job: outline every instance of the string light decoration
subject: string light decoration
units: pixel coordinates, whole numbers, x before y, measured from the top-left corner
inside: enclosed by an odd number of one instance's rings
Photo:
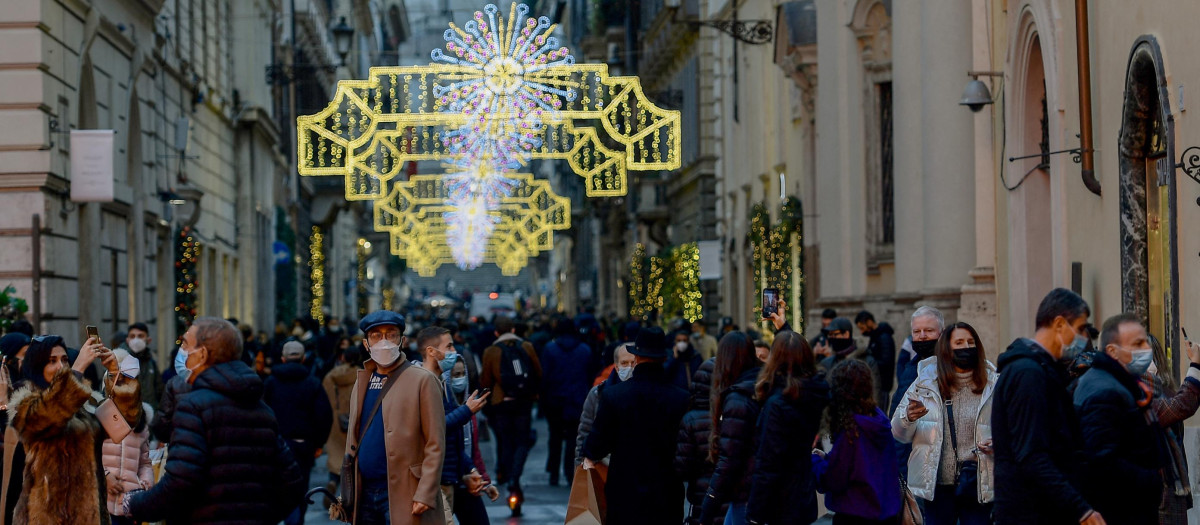
[[[703,318],[703,307],[702,303],[703,295],[700,289],[699,264],[700,255],[697,243],[686,243],[676,247],[671,251],[670,260],[672,270],[664,286],[663,294],[667,301],[664,311],[673,315],[678,312],[690,323],[694,322]]]
[[[629,308],[631,317],[636,318],[643,318],[646,314],[644,303],[645,277],[643,274],[643,268],[646,255],[645,247],[642,243],[637,243],[630,261],[629,294]]]
[[[358,314],[360,318],[367,315],[368,305],[368,299],[367,294],[368,290],[366,281],[367,277],[367,258],[369,254],[369,243],[363,238],[359,238],[356,247],[356,298]]]
[[[782,205],[779,222],[772,227],[768,211],[762,203],[755,204],[750,211],[751,225],[749,235],[753,251],[754,280],[759,289],[771,287],[778,288],[782,297],[786,299],[791,310],[789,317],[797,331],[802,332],[804,328],[803,306],[805,302],[803,274],[800,269],[802,232],[803,228],[801,202],[794,197],[788,197]],[[756,310],[761,311],[761,294],[755,294]]]
[[[175,325],[177,336],[176,344],[181,344],[183,336],[197,316],[197,291],[198,281],[197,264],[201,251],[200,243],[194,238],[192,229],[188,226],[183,226],[177,229],[175,249],[176,253],[175,272],[176,281],[175,302]]]
[[[491,3],[461,28],[452,23],[445,33],[446,47],[431,51],[431,65],[372,68],[368,79],[340,82],[332,102],[318,114],[298,117],[298,170],[303,176],[343,176],[347,200],[390,201],[406,162],[439,161],[448,166],[459,195],[443,195],[447,208],[439,213],[440,221],[416,235],[450,235],[441,242],[454,247],[447,255],[462,268],[471,269],[485,262],[497,262],[505,273],[518,272],[538,250],[515,254],[497,252],[497,246],[524,246],[511,234],[531,217],[507,218],[502,201],[510,190],[502,181],[534,159],[565,161],[573,172],[585,179],[585,193],[590,197],[619,196],[627,194],[627,171],[677,170],[681,161],[680,112],[660,109],[645,97],[637,77],[610,77],[605,64],[576,64],[568,49],[551,36],[556,27],[547,17],[529,18],[527,5],[512,3],[506,17]],[[398,247],[394,226],[383,226],[393,233],[393,254],[423,259],[411,265],[428,273],[446,261],[445,250],[418,253]]]
[[[324,314],[326,279],[325,268],[326,259],[324,253],[324,236],[318,226],[313,226],[309,240],[310,257],[309,261],[312,298],[310,308],[310,314],[320,324],[324,325]]]

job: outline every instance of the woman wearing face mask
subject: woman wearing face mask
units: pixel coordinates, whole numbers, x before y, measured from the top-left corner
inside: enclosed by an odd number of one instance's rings
[[[729,507],[725,515],[725,524],[740,525],[746,523],[746,508],[754,467],[753,453],[757,422],[761,407],[755,396],[755,384],[762,364],[756,357],[751,337],[743,332],[730,332],[720,340],[715,365],[710,400],[712,411],[712,433],[710,439],[709,456],[715,467],[702,507],[700,522],[705,525],[713,523],[727,502]]]
[[[91,524],[108,522],[108,513],[102,498],[105,482],[99,449],[107,434],[93,413],[84,407],[93,400],[93,393],[82,381],[82,370],[99,357],[109,372],[105,380],[106,390],[122,416],[131,425],[136,424],[141,412],[138,382],[121,374],[116,357],[96,339],[90,339],[81,349],[73,367],[69,365],[64,340],[57,336],[41,336],[33,340],[26,354],[22,370],[24,379],[11,400],[11,427],[19,436],[26,452],[20,494],[13,513],[13,523],[68,523]],[[9,493],[6,486],[1,494]]]
[[[935,345],[934,356],[918,362],[918,374],[892,418],[892,433],[900,443],[912,443],[912,451],[908,459],[908,484],[914,496],[925,501],[925,517],[929,525],[956,524],[972,525],[989,523],[994,492],[990,426],[992,393],[997,377],[994,365],[988,361],[976,330],[969,324],[960,322],[947,327]]]
[[[672,348],[672,354],[665,364],[667,375],[675,386],[690,391],[692,382],[692,376],[699,368],[703,360],[691,343],[690,333],[684,330],[680,330],[674,333],[674,344]]]
[[[582,447],[592,430],[602,391],[609,386],[631,379],[636,362],[635,357],[627,350],[631,343],[626,343],[617,347],[614,352],[614,367],[605,380],[600,384],[591,388],[585,400],[576,437],[575,460],[575,466],[581,465],[583,459],[582,452]]]
[[[453,514],[460,525],[486,525],[490,522],[481,496],[485,495],[492,501],[496,501],[501,493],[492,483],[487,471],[479,444],[479,430],[475,413],[472,413],[470,419],[463,428],[463,441],[464,455],[470,458],[474,475],[478,476],[477,491],[472,493],[465,483],[459,483],[454,487],[453,506]],[[453,364],[443,374],[443,379],[458,404],[465,404],[469,399],[468,395],[469,380],[463,356],[459,354],[452,354],[449,359]],[[451,446],[448,439],[447,446]]]
[[[691,401],[689,410],[682,419],[677,444],[675,463],[675,471],[687,484],[686,499],[690,506],[688,520],[693,523],[698,521],[714,469],[713,463],[708,460],[712,421],[710,406],[711,386],[716,357],[703,362],[692,378]],[[720,515],[713,522],[718,525],[724,522],[724,516]]]
[[[177,347],[173,352],[173,366],[171,370],[174,374],[166,381],[163,397],[151,421],[151,432],[154,438],[160,442],[169,444],[170,438],[174,427],[173,418],[179,398],[191,391],[192,386],[187,380],[190,373],[186,366],[187,355]]]

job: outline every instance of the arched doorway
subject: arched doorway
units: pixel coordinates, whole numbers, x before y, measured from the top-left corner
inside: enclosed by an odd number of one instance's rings
[[[1178,289],[1176,198],[1176,180],[1172,162],[1174,158],[1174,123],[1170,109],[1161,51],[1154,36],[1142,36],[1134,43],[1127,68],[1120,135],[1118,139],[1120,176],[1120,215],[1122,310],[1139,316],[1168,349],[1178,349],[1178,300],[1173,291]],[[1179,360],[1178,352],[1173,352],[1173,361],[1177,368]]]

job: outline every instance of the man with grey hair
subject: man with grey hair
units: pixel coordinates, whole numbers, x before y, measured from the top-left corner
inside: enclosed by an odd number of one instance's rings
[[[185,358],[187,380],[194,390],[178,400],[170,442],[171,450],[160,482],[148,490],[127,493],[122,499],[124,514],[139,522],[172,521],[182,523],[207,523],[241,521],[262,523],[277,522],[300,503],[305,490],[305,479],[291,451],[282,439],[274,413],[263,401],[263,383],[256,373],[241,360],[242,340],[237,329],[227,321],[211,317],[197,318],[185,334],[179,351]]]
[[[896,367],[896,389],[891,401],[888,413],[889,417],[895,412],[908,389],[916,379],[919,362],[933,355],[935,346],[945,325],[944,316],[937,308],[926,305],[920,307],[913,313],[910,321],[911,335],[903,344]],[[904,444],[897,443],[897,460],[901,476],[907,478],[908,459],[912,450],[912,443]]]

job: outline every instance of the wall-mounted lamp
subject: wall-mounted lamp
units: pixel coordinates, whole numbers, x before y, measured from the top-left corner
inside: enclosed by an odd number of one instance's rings
[[[968,71],[968,76],[973,78],[967,85],[959,104],[966,106],[973,112],[979,112],[987,105],[993,104],[992,96],[987,85],[978,79],[979,76],[988,76],[1003,77],[1003,72],[985,71]]]
[[[336,51],[340,58],[342,67],[346,65],[346,58],[350,51],[353,43],[354,29],[347,24],[346,17],[341,17],[339,23],[331,29]]]

